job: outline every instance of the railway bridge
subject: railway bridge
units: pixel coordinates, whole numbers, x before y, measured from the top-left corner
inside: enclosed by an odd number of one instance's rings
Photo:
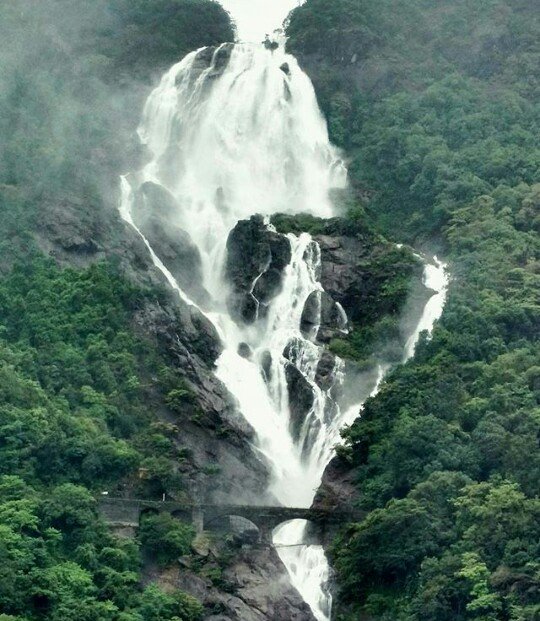
[[[113,528],[138,528],[142,514],[157,514],[165,512],[193,524],[197,532],[208,531],[224,532],[229,531],[250,531],[254,533],[258,542],[268,545],[272,540],[272,531],[282,523],[296,519],[308,520],[312,525],[314,533],[319,541],[327,539],[328,535],[344,523],[358,521],[363,517],[362,512],[351,509],[319,509],[276,506],[193,504],[194,505],[173,501],[163,501],[109,497],[99,498],[99,509],[104,519]]]

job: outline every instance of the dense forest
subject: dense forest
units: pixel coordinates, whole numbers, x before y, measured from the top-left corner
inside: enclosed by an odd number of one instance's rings
[[[447,306],[433,337],[420,343],[415,359],[393,372],[376,398],[369,400],[360,419],[344,433],[344,444],[339,450],[340,468],[354,472],[359,506],[368,511],[365,519],[344,531],[331,550],[340,594],[335,618],[426,621],[496,620],[531,621],[540,618],[540,454],[538,448],[540,425],[540,299],[539,73],[540,61],[538,6],[528,0],[438,1],[309,0],[288,18],[289,46],[313,78],[334,142],[346,150],[355,192],[369,219],[386,235],[437,251],[448,261],[452,279]]]
[[[148,392],[154,385],[168,401],[187,399],[188,393],[154,346],[135,335],[130,319],[145,297],[158,294],[127,283],[110,261],[79,269],[62,269],[43,254],[33,235],[53,205],[70,206],[79,221],[98,219],[116,202],[117,176],[137,154],[130,146],[143,99],[156,75],[194,48],[234,38],[229,15],[216,3],[205,0],[140,2],[119,0],[88,2],[20,0],[0,5],[0,245],[1,249],[0,314],[0,619],[4,621],[82,621],[193,621],[201,617],[203,607],[189,595],[141,585],[142,552],[152,549],[160,560],[160,547],[177,556],[190,550],[191,526],[149,519],[137,540],[115,538],[98,516],[96,495],[125,482],[147,497],[184,488],[178,466],[183,460],[172,440],[173,426],[159,423],[147,411]]]

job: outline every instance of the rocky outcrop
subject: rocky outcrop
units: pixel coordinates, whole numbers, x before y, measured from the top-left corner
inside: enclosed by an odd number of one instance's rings
[[[210,297],[202,285],[203,280],[202,271],[201,257],[198,249],[187,232],[173,223],[177,217],[178,209],[175,198],[163,187],[155,183],[145,182],[139,189],[136,194],[133,207],[133,215],[134,221],[155,252],[182,289],[198,303],[204,307],[208,307]]]
[[[234,48],[234,43],[226,43],[218,47],[212,46],[203,48],[197,52],[192,65],[190,75],[190,84],[194,84],[200,77],[202,73],[211,69],[206,76],[208,85],[223,73],[228,65]]]
[[[347,330],[347,317],[341,307],[324,291],[314,291],[308,296],[302,314],[300,327],[303,335],[308,338],[314,339],[321,343],[328,343],[334,338],[343,335]]]
[[[362,301],[370,284],[369,277],[370,247],[363,244],[359,238],[342,235],[338,236],[320,235],[316,237],[321,250],[321,283],[325,291],[336,301],[340,303],[347,313],[348,317],[353,321],[358,317],[358,311],[361,307]]]
[[[315,377],[315,381],[321,390],[327,390],[331,389],[335,382],[336,358],[334,354],[327,350],[324,350],[317,365]]]
[[[269,229],[261,216],[257,215],[247,220],[240,221],[230,233],[227,242],[226,276],[231,285],[232,290],[228,300],[230,314],[237,322],[252,323],[259,317],[264,317],[270,302],[281,290],[283,271],[291,259],[291,248],[289,240],[284,236]]]
[[[349,464],[338,456],[335,456],[331,461],[325,470],[321,484],[318,490],[312,505],[316,510],[318,508],[326,510],[336,508],[344,508],[354,506],[359,497],[358,490],[354,481],[354,473]]]
[[[312,387],[295,365],[289,362],[285,368],[285,374],[288,388],[290,415],[290,430],[295,442],[299,439],[302,427],[307,416],[314,404],[315,396]]]
[[[183,566],[160,570],[154,567],[147,571],[144,582],[157,582],[164,590],[179,589],[191,594],[204,604],[206,612],[203,618],[207,621],[316,621],[309,607],[290,583],[287,573],[274,549],[249,546],[237,552],[232,563],[222,571],[221,582],[226,583],[226,589],[218,589],[210,580],[190,569],[188,560]],[[212,565],[212,550],[205,558]],[[216,561],[215,568],[219,567]]]
[[[198,500],[215,503],[230,502],[231,498],[247,503],[261,502],[261,491],[268,488],[268,469],[251,445],[254,435],[253,429],[239,412],[231,395],[214,373],[214,364],[221,351],[221,345],[213,325],[195,308],[173,300],[168,305],[150,301],[134,314],[134,329],[143,339],[152,339],[171,367],[178,370],[192,396],[182,407],[181,412],[173,411],[163,405],[159,394],[154,393],[153,406],[158,417],[177,426],[179,430],[176,440],[177,445],[188,452],[189,458],[183,473],[189,479],[191,488],[199,495]],[[273,502],[272,497],[266,497],[265,502]],[[208,466],[213,466],[208,474]]]

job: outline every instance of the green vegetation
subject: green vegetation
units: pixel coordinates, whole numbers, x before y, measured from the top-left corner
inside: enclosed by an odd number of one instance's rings
[[[146,496],[182,488],[182,481],[175,472],[173,461],[181,460],[166,425],[153,422],[146,409],[145,383],[151,369],[161,365],[158,354],[131,334],[128,317],[142,295],[103,264],[84,271],[59,270],[52,262],[37,258],[23,266],[16,266],[9,277],[0,282],[0,491],[0,519],[2,568],[0,578],[0,611],[29,620],[101,619],[115,621],[166,621],[175,618],[196,620],[201,607],[183,594],[169,596],[152,587],[144,591],[139,587],[139,550],[134,543],[113,538],[98,517],[93,492],[128,484],[134,493]],[[177,529],[169,534],[176,546],[179,542]],[[147,473],[143,481],[136,475],[139,467]],[[142,532],[143,543],[147,543],[146,530]]]
[[[430,341],[421,341],[415,359],[392,373],[377,398],[369,400],[361,417],[345,434],[339,458],[354,471],[360,505],[368,511],[366,519],[341,533],[332,552],[340,586],[337,619],[348,620],[363,618],[391,621],[531,621],[540,615],[539,482],[540,390],[539,221],[540,205],[538,131],[539,22],[534,3],[527,0],[440,1],[309,0],[289,18],[290,47],[313,75],[333,139],[348,152],[353,185],[364,198],[363,207],[382,233],[401,241],[429,244],[449,259],[453,279],[445,312]]]
[[[169,565],[175,561],[180,557],[189,553],[191,544],[195,536],[195,528],[190,524],[184,523],[167,513],[162,514],[143,516],[139,532],[139,537],[144,549],[152,555],[161,565]]]
[[[202,616],[202,605],[180,591],[166,593],[154,585],[143,588],[140,573],[142,558],[137,542],[113,537],[98,515],[95,495],[105,489],[158,498],[166,491],[182,498],[186,487],[178,470],[186,456],[175,444],[176,426],[154,420],[147,405],[169,393],[179,421],[191,394],[153,346],[134,335],[132,316],[150,294],[127,284],[112,265],[104,262],[85,269],[63,269],[41,255],[38,248],[50,224],[77,222],[93,233],[114,219],[118,174],[134,166],[141,156],[132,137],[152,77],[192,49],[233,38],[228,16],[219,4],[206,0],[163,0],[159,2],[20,0],[0,5],[0,258],[0,620],[7,621],[197,621]],[[171,530],[175,546],[181,545],[178,529]],[[147,547],[150,541],[145,530],[141,536]]]
[[[370,220],[361,205],[350,204],[350,197],[346,197],[343,206],[346,210],[346,218],[338,217],[324,220],[308,214],[289,215],[280,213],[272,216],[271,221],[278,232],[285,234],[292,233],[296,235],[307,232],[314,236],[322,235],[354,237],[359,241],[363,250],[362,265],[352,266],[359,270],[358,280],[362,291],[354,292],[356,300],[347,309],[351,329],[345,337],[333,339],[329,346],[330,350],[341,357],[353,360],[360,366],[370,367],[381,361],[397,363],[401,361],[404,341],[400,325],[405,304],[412,294],[414,275],[420,283],[421,264],[410,248],[390,243],[370,225]]]

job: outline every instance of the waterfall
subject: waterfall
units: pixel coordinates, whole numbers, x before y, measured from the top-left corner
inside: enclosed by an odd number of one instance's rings
[[[264,315],[250,325],[238,325],[230,315],[226,300],[230,289],[224,278],[227,237],[238,221],[257,213],[267,218],[274,213],[308,213],[325,218],[333,214],[329,191],[346,185],[346,170],[338,152],[329,142],[326,124],[318,108],[312,84],[293,57],[278,49],[244,43],[196,50],[170,69],[148,98],[138,134],[151,154],[151,161],[141,170],[122,177],[120,214],[143,237],[156,266],[186,303],[197,305],[215,325],[224,345],[215,372],[238,402],[239,410],[256,431],[256,447],[272,467],[270,492],[282,505],[310,506],[341,429],[357,417],[364,398],[376,392],[388,368],[382,365],[369,381],[363,399],[346,407],[339,401],[340,390],[347,382],[344,363],[336,359],[332,384],[323,388],[316,381],[316,370],[324,349],[315,342],[316,328],[309,334],[300,330],[302,311],[310,295],[320,300],[322,289],[319,279],[321,255],[318,245],[308,234],[288,235],[292,258],[284,271],[281,289]],[[320,621],[330,619],[331,599],[325,587],[330,572],[322,546],[304,545],[305,522],[295,521],[281,526],[275,534],[278,551],[294,584]],[[147,184],[161,191],[161,208],[166,209],[169,234],[187,234],[200,253],[201,284],[195,293],[181,286],[137,220],[145,209]],[[287,374],[293,364],[314,396],[309,411],[294,435],[291,431],[291,412]],[[407,355],[411,355],[420,331],[431,327],[443,307],[445,282],[443,277],[438,303],[425,312],[406,347]],[[244,346],[251,352],[247,358],[239,353]]]

